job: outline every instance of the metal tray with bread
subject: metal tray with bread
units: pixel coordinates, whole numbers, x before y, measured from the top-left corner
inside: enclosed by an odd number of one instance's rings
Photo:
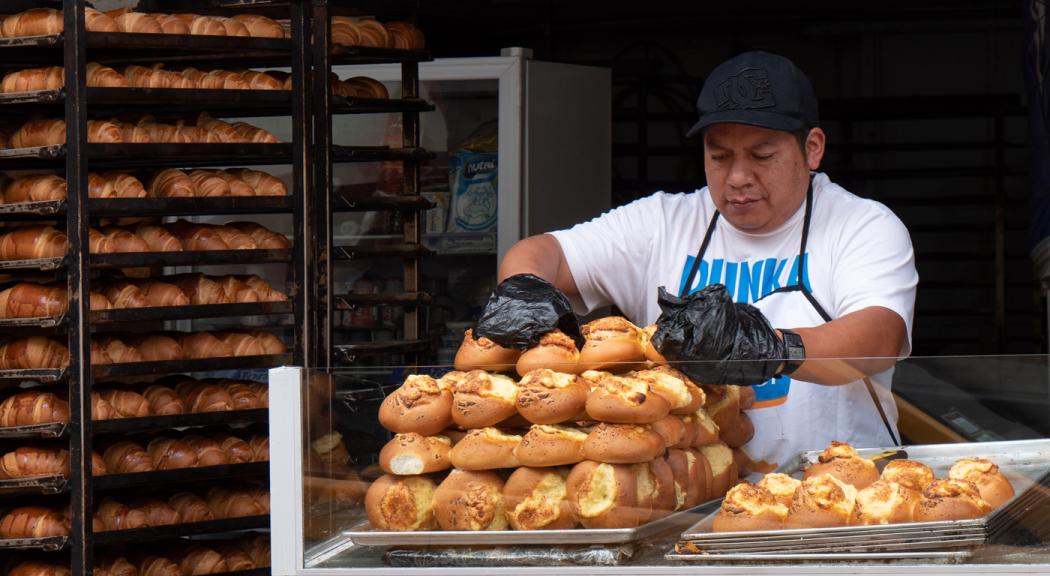
[[[960,557],[970,554],[975,546],[995,539],[1013,526],[1022,524],[1030,528],[1050,522],[1036,511],[1050,499],[1050,439],[967,444],[922,445],[885,449],[861,449],[857,451],[861,456],[870,458],[888,452],[927,464],[938,477],[944,477],[955,461],[961,458],[985,458],[995,463],[1014,488],[1014,496],[985,516],[976,519],[872,525],[853,525],[822,528],[800,528],[727,532],[713,532],[713,522],[718,512],[711,513],[683,533],[681,540],[666,558],[684,561],[701,561],[709,559],[749,559],[790,560],[864,558]],[[817,461],[820,451],[804,452],[779,469],[780,473],[797,476],[807,467]]]
[[[718,500],[712,500],[689,509],[678,511],[662,518],[631,528],[599,529],[507,530],[473,531],[424,531],[406,532],[373,530],[367,521],[344,531],[343,535],[358,545],[371,546],[437,546],[552,545],[619,544],[638,541],[663,532],[689,525],[704,511],[709,509]]]

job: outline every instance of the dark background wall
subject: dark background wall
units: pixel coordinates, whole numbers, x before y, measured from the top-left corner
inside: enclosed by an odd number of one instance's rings
[[[829,134],[829,152],[822,170],[855,193],[884,202],[899,215],[912,232],[920,278],[914,335],[916,355],[1045,352],[1045,311],[1028,256],[1027,139],[1022,58],[1024,44],[1022,6],[1017,0],[959,0],[851,2],[816,0],[800,2],[674,2],[663,0],[623,3],[585,1],[465,0],[420,2],[420,20],[436,57],[494,55],[504,46],[529,46],[538,59],[612,67],[614,82],[614,206],[658,190],[693,190],[705,183],[698,143],[683,138],[695,118],[694,99],[705,74],[724,59],[743,50],[760,49],[788,55],[808,73],[822,102],[823,127]]]

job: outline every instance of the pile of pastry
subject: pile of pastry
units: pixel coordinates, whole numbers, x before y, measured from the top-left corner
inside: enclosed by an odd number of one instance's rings
[[[197,540],[180,542],[174,545],[152,546],[128,551],[108,550],[95,556],[93,576],[196,576],[262,568],[270,566],[270,541],[268,533],[246,533],[234,539],[209,541]],[[37,560],[27,560],[14,565],[7,574],[11,576],[72,576],[68,567]]]
[[[379,48],[390,48],[408,50],[422,50],[426,46],[424,34],[416,27],[409,22],[397,21],[382,23],[377,20],[368,18],[354,18],[338,16],[332,16],[330,24],[331,40],[333,44]]]
[[[185,360],[282,354],[287,351],[286,345],[270,332],[250,330],[230,330],[213,332],[169,332],[92,337],[91,348],[91,365],[101,365],[160,361]],[[67,367],[69,362],[69,349],[61,342],[45,336],[34,336],[9,340],[0,344],[0,370],[53,369]]]
[[[267,17],[255,14],[239,14],[229,17],[202,15],[187,13],[169,14],[136,12],[126,7],[104,12],[85,6],[85,29],[89,32],[200,35],[277,38],[290,36],[281,24]],[[63,11],[47,8],[34,8],[22,12],[0,17],[0,37],[10,38],[59,34],[64,31]]]
[[[383,530],[474,530],[632,527],[725,494],[749,460],[738,448],[751,439],[754,430],[743,411],[755,398],[750,390],[733,386],[699,386],[682,373],[666,365],[653,365],[645,356],[645,332],[621,317],[606,317],[581,328],[587,343],[579,351],[571,338],[558,331],[544,335],[537,346],[524,352],[504,349],[467,331],[454,370],[438,378],[414,374],[384,400],[379,413],[380,424],[397,434],[380,452],[379,462],[386,475],[373,482],[366,496],[366,510],[373,527]],[[515,370],[520,380],[502,373]]]
[[[87,142],[111,144],[128,143],[280,143],[279,139],[266,130],[244,122],[227,123],[202,112],[191,125],[180,119],[173,124],[157,122],[152,116],[145,116],[134,122],[127,122],[117,119],[87,121]],[[61,145],[66,143],[66,127],[64,119],[35,119],[28,121],[12,131],[9,136],[0,138],[0,148],[6,147],[11,149]]]
[[[99,383],[92,393],[92,420],[101,420],[237,410],[259,409],[268,407],[268,389],[265,383],[246,380],[214,379],[198,380],[182,374],[159,379],[148,386],[140,393],[116,383]],[[67,400],[55,393],[43,390],[23,390],[7,396],[0,404],[0,427],[10,427],[54,423],[69,424],[69,406]]]
[[[194,170],[187,172],[177,169],[168,169],[157,172],[148,180],[148,186],[131,174],[119,172],[88,173],[88,198],[144,198],[254,196],[285,196],[289,193],[283,182],[270,174],[255,170],[242,168],[223,170]],[[27,174],[8,179],[0,174],[0,203],[9,204],[28,202],[63,200],[67,198],[67,183],[63,177],[52,174]]]
[[[805,472],[802,481],[781,473],[767,474],[757,483],[741,483],[730,490],[713,522],[713,531],[721,532],[886,524],[972,519],[984,516],[1013,497],[1014,489],[995,463],[981,458],[961,458],[950,468],[947,478],[936,478],[931,467],[921,462],[903,459],[888,462],[880,475],[874,461],[861,457],[849,444],[833,442]]]
[[[107,496],[97,503],[93,517],[93,532],[102,532],[263,515],[268,514],[270,509],[268,488],[247,485],[229,488],[220,486],[211,487],[202,496],[192,492],[180,492],[165,498],[150,496],[128,498],[126,502]],[[69,536],[71,520],[66,510],[41,506],[21,506],[9,510],[0,520],[0,539],[39,538]]]

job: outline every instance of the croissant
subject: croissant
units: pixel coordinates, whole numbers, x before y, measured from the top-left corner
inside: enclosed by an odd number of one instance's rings
[[[9,138],[9,147],[18,148],[64,144],[66,133],[64,120],[58,119],[38,119],[28,121],[15,131]]]
[[[224,226],[214,226],[213,229],[219,234],[230,249],[239,250],[249,250],[256,249],[257,246],[252,237],[235,228]]]
[[[259,301],[268,302],[288,301],[287,295],[275,289],[264,279],[256,275],[248,275],[246,276],[237,276],[238,279],[243,282],[258,295]]]
[[[155,470],[150,456],[142,446],[132,441],[120,441],[106,449],[102,455],[108,474],[120,474],[149,472]]]
[[[3,193],[3,202],[9,204],[27,202],[62,200],[66,198],[67,194],[66,183],[64,179],[58,176],[47,174],[36,174],[17,178],[9,183]]]
[[[135,229],[134,234],[143,240],[151,252],[179,252],[183,250],[182,242],[163,227],[143,223],[138,225]]]
[[[140,289],[137,284],[124,280],[111,282],[104,287],[102,291],[114,309],[142,308],[148,305],[146,298]]]
[[[86,83],[88,87],[102,87],[106,88],[119,87],[126,87],[127,85],[124,77],[114,69],[98,63],[91,62],[86,64]]]
[[[159,21],[152,15],[146,13],[127,11],[115,17],[114,20],[120,32],[131,33],[141,33],[156,34],[163,33],[164,31]]]
[[[176,524],[181,522],[181,517],[178,511],[176,510],[167,502],[158,498],[150,497],[138,497],[128,502],[128,507],[135,511],[141,512],[145,518],[146,526],[159,526]]]
[[[56,422],[61,423],[69,423],[69,407],[67,402],[59,398],[53,393],[37,391],[25,391],[10,396],[0,403],[0,427],[8,427],[23,426]]]
[[[139,576],[183,576],[182,572],[178,565],[167,558],[147,554],[135,558],[139,572]],[[180,521],[183,521],[180,514]]]
[[[291,242],[282,234],[276,233],[254,222],[232,222],[225,225],[226,227],[235,229],[249,236],[252,240],[257,248],[262,249],[287,249],[291,248]]]
[[[188,251],[198,251],[229,250],[230,248],[217,230],[212,226],[196,224],[181,219],[173,223],[166,225],[166,229],[181,241],[184,249]],[[2,251],[2,244],[0,244],[0,251]]]
[[[180,73],[186,80],[190,87],[199,89],[203,88],[204,79],[206,75],[206,73],[192,67],[188,67],[183,69]]]
[[[165,169],[155,174],[150,181],[147,195],[150,197],[165,198],[176,197],[191,197],[196,196],[196,188],[194,183],[183,171],[176,169]]]
[[[96,560],[92,576],[139,576],[138,569],[123,556],[109,554]]]
[[[229,36],[244,37],[249,37],[250,35],[249,31],[243,23],[235,19],[223,17],[218,17],[225,30],[225,35]]]
[[[270,355],[287,353],[287,346],[281,340],[271,333],[263,331],[253,330],[251,331],[239,331],[242,333],[248,334],[256,338],[258,342],[262,345],[265,354]]]
[[[190,30],[188,24],[176,16],[167,14],[151,14],[161,26],[163,33],[168,34],[189,34]]]
[[[85,6],[85,27],[87,31],[94,32],[118,32],[119,29],[115,21],[108,15],[96,9]]]
[[[253,462],[253,453],[249,444],[242,439],[232,436],[228,436],[221,439],[221,447],[227,456],[229,463],[233,464]]]
[[[143,391],[143,395],[149,403],[150,413],[157,416],[166,415],[182,414],[186,412],[185,405],[182,400],[174,390],[166,386],[154,384],[149,386]]]
[[[189,298],[176,286],[167,282],[153,281],[142,283],[141,288],[149,306],[164,307],[184,306],[190,304]]]
[[[264,408],[268,407],[268,387],[266,383],[260,382],[245,381],[245,383],[256,395],[258,397],[262,407]]]
[[[0,459],[0,479],[6,479],[58,475],[69,476],[69,451],[60,448],[38,447],[20,447],[3,455]],[[245,444],[250,460],[251,450]]]
[[[267,567],[270,566],[270,540],[268,535],[260,533],[248,533],[235,540],[237,545],[251,557],[257,568]]]
[[[149,334],[145,335],[131,335],[122,337],[124,342],[138,350],[143,361],[164,361],[181,360],[184,356],[182,347],[178,340],[164,334]]]
[[[225,295],[225,299],[229,302],[242,303],[248,303],[257,302],[261,300],[257,292],[247,284],[234,276],[226,276],[215,279],[223,289]]]
[[[385,86],[380,82],[374,79],[363,76],[358,76],[347,79],[346,83],[350,90],[358,97],[378,99],[389,99],[389,93]]]
[[[285,38],[285,29],[276,21],[264,16],[255,14],[238,14],[231,17],[237,21],[244,25],[248,33],[252,37],[281,38]]]
[[[146,515],[140,510],[130,508],[126,505],[106,496],[97,507],[95,517],[101,524],[102,531],[109,531],[134,529],[148,526]]]
[[[91,456],[92,476],[103,476],[108,474],[103,457],[93,450]]]
[[[98,339],[99,346],[108,354],[113,363],[132,363],[145,361],[137,348],[129,345],[118,338],[110,336],[106,336]]]
[[[147,243],[129,230],[117,227],[105,227],[91,234],[89,229],[89,250],[93,253],[103,254],[108,253],[141,253],[150,251]]]
[[[6,233],[0,236],[0,260],[15,260],[58,257],[65,254],[67,246],[67,238],[65,234],[50,226],[29,226]]]
[[[263,345],[254,335],[237,332],[217,332],[216,336],[229,345],[233,351],[233,355],[238,357],[243,356],[258,356],[267,354]]]
[[[58,66],[25,69],[7,73],[0,82],[0,92],[8,93],[25,92],[44,90],[56,90],[61,88],[64,83],[63,68]]]
[[[231,196],[231,190],[228,181],[215,172],[208,170],[193,170],[187,175],[193,183],[196,191],[195,196],[202,197]]]
[[[100,174],[104,179],[112,183],[114,188],[114,197],[121,198],[142,198],[147,196],[146,190],[138,179],[126,173],[114,172],[108,172]]]
[[[230,395],[232,402],[232,409],[237,410],[256,409],[264,407],[255,390],[248,386],[248,384],[237,380],[222,380],[217,383]]]
[[[88,198],[111,198],[115,196],[116,192],[112,182],[106,180],[99,174],[92,172],[88,174]]]
[[[209,332],[198,332],[196,333],[184,333],[179,335],[178,338],[182,347],[184,358],[189,359],[233,357],[233,350],[228,344]]]
[[[220,487],[213,487],[207,492],[206,499],[209,508],[217,519],[262,515],[266,513],[265,508],[249,492],[242,490],[230,490]]]
[[[12,509],[0,520],[0,538],[10,539],[25,538],[41,538],[65,536],[70,536],[70,522],[61,512],[47,508],[35,506],[25,506]]]
[[[254,435],[249,438],[249,444],[252,450],[253,456],[253,461],[258,462],[269,461],[269,437],[265,435]]]
[[[244,168],[225,170],[228,174],[247,183],[254,189],[255,195],[260,196],[284,196],[288,195],[288,191],[284,183],[279,179],[266,172]]]
[[[268,514],[270,511],[270,493],[268,489],[260,486],[252,486],[246,489],[246,493],[251,497],[263,508],[264,512]]]
[[[67,298],[66,289],[60,286],[29,283],[22,282],[0,292],[0,318],[25,318],[57,316],[65,312],[67,304]]]
[[[91,400],[92,404],[91,409],[91,420],[106,420],[116,418],[118,417],[116,412],[110,404],[97,392],[93,391],[91,394]]]
[[[204,500],[197,495],[189,492],[182,492],[172,495],[167,502],[179,513],[183,522],[189,523],[208,521],[215,519],[215,517]]]
[[[150,415],[149,403],[145,397],[138,393],[130,390],[110,389],[99,391],[100,397],[108,404],[115,418],[128,418],[145,417]]]
[[[350,46],[359,45],[361,40],[360,37],[359,29],[351,18],[338,16],[331,16],[330,23],[331,43]]]
[[[213,118],[204,111],[198,117],[196,124],[197,126],[214,134],[217,142],[224,142],[229,143],[246,141],[231,124]]]
[[[249,554],[235,543],[229,542],[216,542],[213,548],[224,558],[229,571],[250,570],[256,568],[256,564]]]
[[[0,370],[56,368],[63,368],[67,366],[69,361],[69,352],[64,344],[43,336],[36,336],[9,341],[0,345]]]
[[[235,122],[231,125],[240,137],[238,141],[242,142],[257,143],[280,143],[280,140],[264,129],[242,122]]]
[[[212,383],[193,381],[187,381],[178,384],[175,389],[189,412],[205,412],[228,411],[233,409],[234,402],[230,394],[220,387]]]
[[[60,34],[63,30],[64,22],[62,12],[49,8],[33,8],[20,13],[7,16],[0,26],[1,36],[9,38]]]
[[[241,90],[249,88],[249,84],[241,74],[237,72],[219,69],[215,69],[203,74],[204,75],[196,78],[197,84],[201,89],[232,89]]]
[[[223,573],[230,571],[226,561],[218,552],[209,548],[199,545],[191,545],[184,550],[181,555],[180,566],[182,573],[186,576],[198,576]]]
[[[391,42],[390,47],[401,49],[420,50],[426,48],[425,38],[420,30],[410,23],[406,22],[390,22],[385,25],[391,37]]]
[[[16,565],[8,572],[8,576],[71,576],[71,571],[66,566],[31,560],[27,560]]]
[[[268,70],[266,73],[282,83],[282,88],[285,90],[291,90],[293,80],[292,75],[288,72],[277,70]]]
[[[228,456],[223,450],[220,444],[213,439],[197,435],[187,435],[183,439],[196,453],[198,466],[204,467],[230,464]]]
[[[122,143],[123,141],[121,126],[117,122],[102,120],[87,120],[87,141],[93,143]],[[64,132],[64,121],[59,121],[63,123],[63,138],[61,143],[65,143]]]
[[[361,45],[366,46],[380,48],[386,48],[391,46],[391,38],[389,33],[382,23],[372,19],[359,19],[354,22],[356,23]]]
[[[252,70],[239,73],[246,84],[248,89],[259,90],[284,90],[282,82],[266,73]]]
[[[161,437],[157,437],[150,441],[147,447],[154,468],[158,470],[164,470],[194,467],[198,465],[198,457],[193,447],[187,443],[181,440]]]
[[[220,304],[233,302],[227,298],[222,285],[210,278],[202,274],[182,274],[167,279],[176,285],[189,299],[191,305],[203,305]]]

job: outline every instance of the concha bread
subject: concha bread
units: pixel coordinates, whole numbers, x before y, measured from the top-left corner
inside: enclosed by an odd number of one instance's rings
[[[575,527],[577,523],[568,499],[566,480],[568,476],[568,470],[564,468],[547,468],[521,467],[514,471],[506,481],[503,492],[507,521],[516,530],[567,529]]]
[[[508,528],[503,495],[504,483],[497,474],[487,471],[475,471],[453,470],[437,488],[434,495],[434,509],[437,522],[443,530],[467,530],[471,531],[490,530],[504,530]]]
[[[403,531],[430,530],[435,528],[434,501],[437,487],[429,476],[409,476],[403,477],[384,475],[371,484],[365,496],[365,507],[369,520],[373,527],[380,530]]]

